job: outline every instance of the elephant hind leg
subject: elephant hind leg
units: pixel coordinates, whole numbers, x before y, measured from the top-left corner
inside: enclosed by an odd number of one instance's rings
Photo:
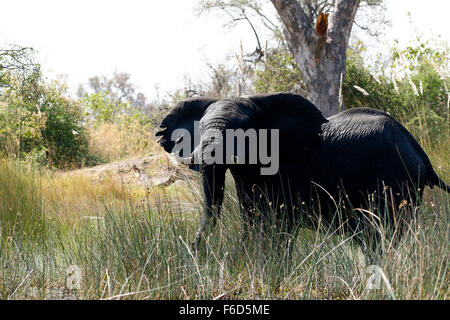
[[[389,186],[385,186],[376,194],[369,195],[369,202],[367,205],[369,214],[359,214],[358,227],[359,234],[356,240],[365,253],[373,259],[379,258],[384,254],[397,247],[409,227],[414,217],[415,208],[422,197],[423,188],[413,189],[404,184],[393,188]]]

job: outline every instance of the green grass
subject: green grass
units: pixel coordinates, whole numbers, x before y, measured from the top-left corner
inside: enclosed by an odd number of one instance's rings
[[[2,233],[0,239],[0,299],[48,299],[65,297],[83,299],[299,299],[382,299],[391,297],[383,282],[380,289],[367,290],[366,265],[360,249],[344,234],[337,233],[322,226],[320,230],[301,230],[289,253],[274,238],[274,234],[258,237],[258,233],[242,242],[242,220],[232,191],[227,193],[224,212],[212,234],[198,252],[192,252],[189,245],[196,231],[200,209],[193,213],[182,213],[183,193],[171,188],[150,191],[147,201],[138,201],[131,196],[117,199],[105,196],[90,202],[89,215],[79,209],[88,210],[85,206],[69,200],[66,206],[61,205],[62,198],[52,198],[44,186],[52,181],[45,172],[39,173],[13,162],[1,161],[0,166],[0,205]],[[449,299],[449,242],[450,196],[444,192],[427,190],[429,203],[421,205],[416,219],[412,221],[399,246],[388,250],[377,262],[386,275],[397,299]],[[66,283],[75,276],[73,265],[81,270],[79,287]],[[59,194],[75,195],[60,188],[52,191]],[[190,199],[200,208],[201,199]],[[172,205],[179,200],[180,206]],[[75,188],[69,184],[65,188]]]

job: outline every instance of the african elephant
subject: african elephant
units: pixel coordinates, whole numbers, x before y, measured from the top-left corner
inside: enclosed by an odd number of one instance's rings
[[[439,186],[450,193],[450,188],[437,176],[426,154],[408,131],[391,116],[381,111],[367,108],[356,108],[345,111],[326,119],[314,105],[300,95],[289,93],[272,94],[222,99],[211,99],[195,98],[186,100],[175,106],[163,120],[156,135],[161,137],[158,142],[169,153],[174,151],[189,161],[191,168],[199,170],[202,176],[204,199],[204,208],[200,226],[193,243],[195,247],[216,222],[224,196],[225,173],[229,169],[234,179],[240,205],[248,222],[253,222],[255,209],[266,207],[285,210],[290,225],[303,209],[315,203],[322,202],[322,219],[331,220],[333,203],[342,198],[356,208],[369,208],[368,197],[378,199],[379,215],[387,209],[391,213],[383,218],[389,220],[395,219],[392,214],[407,201],[413,204],[422,197],[424,186]],[[269,164],[260,160],[250,162],[250,155],[246,155],[245,161],[237,158],[237,148],[231,148],[233,161],[216,161],[212,163],[200,158],[212,143],[222,146],[213,150],[225,159],[227,139],[217,139],[217,133],[225,134],[228,129],[256,130],[257,139],[262,139],[261,128],[277,132],[278,140],[269,141],[270,146],[278,155],[278,170],[273,174],[262,174],[261,170]],[[347,223],[352,231],[357,230],[361,220],[355,217],[355,211],[350,210]],[[256,152],[263,147],[258,143],[250,143],[250,135],[246,135],[247,143],[244,151],[249,152],[251,145],[257,145]],[[187,141],[189,135],[194,136],[196,132],[195,121],[199,121],[198,138]],[[188,142],[188,151],[177,150],[177,145]],[[193,159],[202,160],[194,164]],[[391,197],[387,202],[385,195]]]

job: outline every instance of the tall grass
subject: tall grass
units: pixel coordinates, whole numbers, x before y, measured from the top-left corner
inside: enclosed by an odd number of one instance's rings
[[[352,240],[350,235],[336,232],[325,225],[319,225],[316,230],[301,230],[291,246],[287,247],[276,241],[277,233],[252,232],[250,237],[243,238],[243,221],[229,180],[223,215],[217,227],[199,250],[195,253],[189,245],[195,234],[200,210],[183,212],[183,204],[187,201],[182,190],[151,189],[143,199],[135,198],[131,192],[127,197],[114,197],[114,190],[106,185],[102,192],[111,196],[104,196],[90,203],[90,210],[69,201],[63,211],[59,206],[65,199],[59,195],[77,195],[76,186],[60,184],[52,191],[43,189],[49,178],[44,172],[40,174],[3,160],[0,165],[0,182],[2,229],[0,248],[0,298],[7,299],[77,298],[84,299],[234,299],[276,298],[375,299],[392,297],[382,281],[379,289],[367,289],[367,265],[360,249]],[[429,192],[430,205],[421,205],[399,245],[386,251],[376,263],[384,272],[396,298],[411,299],[449,299],[448,245],[449,239],[450,198],[445,192]],[[80,269],[80,282],[74,287],[69,280],[74,278],[74,266]],[[201,199],[195,198],[188,200],[199,208]],[[195,178],[191,183],[193,188],[200,187]]]

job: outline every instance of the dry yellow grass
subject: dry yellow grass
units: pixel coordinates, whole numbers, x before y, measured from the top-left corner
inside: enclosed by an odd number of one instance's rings
[[[153,208],[175,209],[181,212],[193,212],[199,207],[200,189],[194,176],[187,167],[182,166],[175,168],[167,159],[162,150],[158,150],[158,154],[147,157],[137,158],[137,157],[123,161],[80,170],[52,172],[48,170],[42,170],[39,179],[47,215],[55,218],[62,219],[67,223],[71,224],[86,216],[102,216],[106,213],[105,203],[119,207],[133,206],[137,208],[144,206],[149,206]],[[135,163],[139,163],[139,167],[143,169],[148,176],[152,177],[165,176],[174,176],[174,182],[163,186],[144,186],[135,175],[134,171],[129,168]]]
[[[120,125],[113,123],[103,123],[90,129],[90,146],[91,152],[105,162],[109,162],[129,157],[142,156],[149,153],[156,153],[160,149],[155,140],[152,131],[138,124],[122,125],[122,128]]]

